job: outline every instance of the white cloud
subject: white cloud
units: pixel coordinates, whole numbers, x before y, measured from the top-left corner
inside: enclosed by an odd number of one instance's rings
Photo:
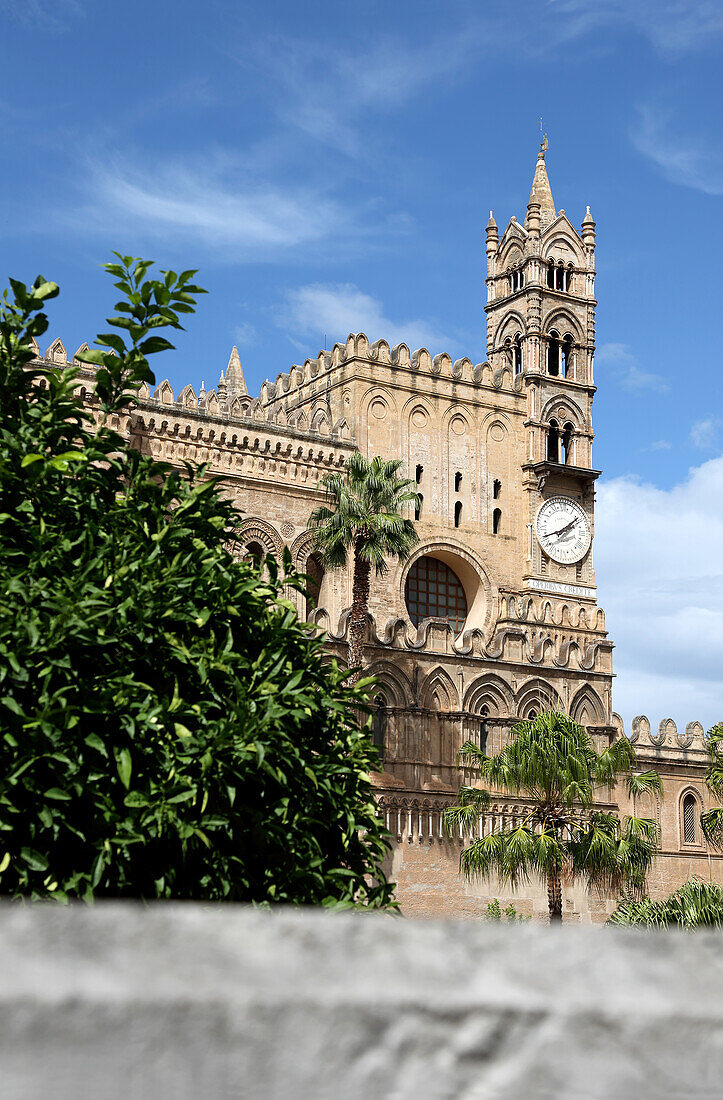
[[[649,103],[639,108],[637,122],[633,128],[632,139],[636,148],[655,165],[670,182],[691,188],[710,195],[723,195],[723,151],[718,134],[707,136],[691,132],[689,124],[676,123],[672,115]]]
[[[258,337],[258,333],[254,326],[248,322],[241,322],[234,327],[234,341],[237,346],[254,344]]]
[[[723,456],[691,469],[685,481],[666,491],[627,476],[598,484],[595,549],[596,576],[601,605],[605,608],[611,638],[615,643],[613,705],[623,716],[628,730],[634,714],[647,714],[653,723],[671,715],[679,725],[698,719],[706,728],[723,717],[723,554]]]
[[[721,425],[721,421],[717,418],[711,417],[698,420],[691,425],[690,435],[692,443],[697,447],[704,450],[709,450],[715,447],[717,443]]]
[[[654,391],[659,392],[666,392],[669,388],[662,376],[645,370],[641,368],[635,355],[629,345],[621,343],[606,343],[599,348],[596,358],[599,365],[608,364],[612,366],[615,379],[622,388],[630,392]]]
[[[392,346],[403,341],[413,350],[424,346],[434,354],[457,347],[457,341],[442,334],[434,326],[423,320],[394,321],[386,316],[381,302],[352,284],[316,284],[303,286],[288,292],[280,316],[281,323],[297,336],[312,337],[322,342],[326,334],[329,345],[337,340],[345,340],[350,332],[364,332],[371,341],[383,338]]]
[[[672,449],[672,444],[667,440],[661,439],[652,442],[647,449],[650,451],[667,451]]]
[[[85,203],[58,217],[75,228],[105,234],[111,226],[116,237],[120,229],[127,240],[162,239],[166,245],[187,242],[212,250],[216,258],[234,261],[265,261],[302,253],[307,256],[314,247],[334,245],[352,248],[404,230],[404,222],[377,214],[372,218],[370,204],[346,205],[315,186],[270,183],[256,175],[251,179],[245,178],[238,161],[221,154],[215,157],[198,155],[194,160],[143,168],[127,162],[89,166],[84,185],[88,192]]]

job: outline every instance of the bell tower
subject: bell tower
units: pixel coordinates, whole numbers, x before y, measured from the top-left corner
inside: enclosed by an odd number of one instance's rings
[[[528,588],[595,601],[591,545],[594,520],[594,481],[600,473],[592,468],[592,416],[595,327],[595,226],[589,208],[578,232],[563,210],[556,210],[546,166],[547,138],[542,138],[524,224],[512,217],[501,238],[492,214],[486,228],[487,280],[487,345],[489,362],[497,378],[509,370],[514,390],[526,398],[525,453],[519,455],[528,507],[529,540],[524,578]]]

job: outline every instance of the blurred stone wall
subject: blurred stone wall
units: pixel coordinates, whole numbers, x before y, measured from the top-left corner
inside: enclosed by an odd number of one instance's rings
[[[719,934],[643,933],[626,930],[411,921],[387,916],[311,912],[264,913],[231,906],[100,904],[95,909],[0,906],[0,1094],[4,1100],[186,1100],[239,1098],[299,1100],[419,1100],[424,1097],[464,1100],[654,1100],[718,1096],[723,1078],[723,940]]]

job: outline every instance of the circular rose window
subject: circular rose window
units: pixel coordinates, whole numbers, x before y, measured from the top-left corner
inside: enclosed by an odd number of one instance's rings
[[[417,626],[425,619],[429,618],[446,621],[458,632],[462,629],[468,613],[467,602],[464,589],[458,577],[445,562],[432,557],[421,557],[411,568],[406,579],[405,592],[405,600],[409,616],[413,624]]]

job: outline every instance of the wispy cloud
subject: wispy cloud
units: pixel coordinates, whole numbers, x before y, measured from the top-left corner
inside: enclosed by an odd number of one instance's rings
[[[723,34],[723,8],[718,0],[548,0],[549,6],[571,21],[569,32],[571,36],[579,37],[596,31],[605,26],[626,26],[647,39],[659,53],[673,57],[709,46],[715,39]]]
[[[458,350],[458,340],[444,334],[428,322],[419,319],[393,320],[388,317],[381,302],[352,284],[317,284],[303,286],[289,292],[279,315],[279,321],[295,337],[311,337],[321,342],[326,334],[329,341],[344,340],[350,332],[365,332],[371,341],[383,338],[393,345],[404,341],[412,348],[425,347],[433,352]]]
[[[6,17],[18,23],[33,27],[34,29],[56,31],[62,29],[66,20],[71,17],[81,14],[83,9],[80,0],[0,0],[0,17]]]
[[[254,344],[258,338],[258,333],[255,327],[250,322],[241,322],[234,327],[234,340],[237,346]]]
[[[718,441],[722,424],[721,419],[714,417],[710,417],[697,420],[692,425],[690,431],[691,442],[696,447],[702,450],[710,450],[717,446]]]
[[[627,729],[633,715],[645,713],[655,721],[671,715],[680,725],[695,718],[707,726],[720,718],[722,675],[719,656],[723,642],[723,576],[719,548],[723,540],[723,456],[694,467],[684,481],[666,491],[629,477],[600,482],[597,492],[595,554],[596,578],[611,637],[616,645],[616,677],[612,705],[625,716]]]
[[[717,134],[709,137],[691,132],[690,125],[677,124],[671,113],[663,111],[659,107],[648,104],[639,108],[637,121],[632,130],[632,140],[639,152],[652,161],[667,179],[676,184],[692,188],[710,195],[723,195],[723,147]]]
[[[607,343],[600,347],[597,354],[597,363],[603,365],[610,365],[615,379],[621,387],[629,392],[635,393],[647,391],[666,392],[669,388],[665,380],[661,375],[645,370],[640,366],[636,356],[629,345],[622,343]]]
[[[257,67],[264,73],[265,86],[274,103],[276,114],[284,125],[354,158],[367,156],[369,152],[368,138],[363,123],[369,121],[369,116],[396,109],[426,89],[439,88],[442,77],[446,86],[471,72],[466,67],[478,51],[485,37],[486,21],[475,19],[459,29],[440,29],[440,33],[418,44],[388,37],[377,37],[373,44],[361,40],[356,49],[326,48],[325,43],[277,36],[264,42],[254,41],[254,56],[240,55],[236,58],[242,65]]]
[[[69,212],[60,215],[66,222],[103,235],[111,225],[115,234],[120,227],[128,239],[161,239],[168,244],[192,242],[212,251],[217,259],[250,262],[264,261],[308,251],[333,241],[336,248],[374,241],[399,232],[404,223],[377,212],[370,203],[345,204],[319,187],[271,182],[254,175],[246,179],[239,164],[226,157],[194,156],[193,163],[181,162],[141,168],[127,162],[90,166],[84,178],[87,189],[86,200]]]

